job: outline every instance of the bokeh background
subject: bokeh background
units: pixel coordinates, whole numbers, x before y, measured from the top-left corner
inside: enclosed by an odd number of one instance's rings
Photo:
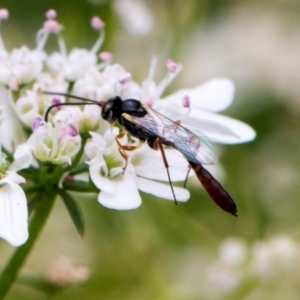
[[[86,220],[86,233],[82,239],[78,236],[61,201],[57,201],[52,215],[22,271],[19,281],[10,292],[8,299],[46,299],[53,292],[55,299],[153,300],[240,299],[299,299],[300,291],[300,220],[300,57],[300,2],[296,0],[222,0],[144,0],[84,0],[77,1],[1,0],[0,6],[9,9],[11,18],[2,25],[2,34],[8,49],[25,45],[34,47],[36,33],[43,23],[45,11],[52,8],[58,11],[58,21],[64,25],[63,33],[69,50],[75,47],[90,48],[98,35],[90,27],[90,18],[97,14],[106,23],[106,39],[102,50],[114,52],[115,62],[123,65],[140,82],[146,77],[152,55],[158,56],[157,81],[164,75],[166,58],[170,58],[184,65],[184,69],[167,92],[171,92],[181,88],[192,87],[215,77],[229,77],[236,82],[236,94],[234,103],[224,114],[248,122],[257,132],[257,137],[252,143],[220,147],[220,163],[224,170],[223,183],[239,205],[239,218],[234,218],[217,208],[199,186],[190,182],[191,198],[187,203],[178,205],[143,195],[143,204],[138,210],[122,212],[107,209],[98,204],[95,196],[77,196]],[[90,274],[85,282],[45,293],[32,286],[50,270],[70,260],[77,266],[85,266]],[[1,266],[6,263],[14,250],[5,241],[0,242]],[[54,44],[48,46],[49,53],[54,49]]]

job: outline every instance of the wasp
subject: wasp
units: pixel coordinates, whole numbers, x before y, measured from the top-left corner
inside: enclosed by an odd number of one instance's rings
[[[65,105],[77,105],[84,104],[97,105],[102,108],[101,114],[102,118],[112,124],[118,121],[122,128],[131,136],[137,138],[142,142],[146,142],[150,148],[161,151],[163,160],[167,171],[168,177],[174,198],[176,203],[176,199],[168,169],[168,163],[164,151],[164,146],[170,147],[180,152],[186,159],[190,167],[194,172],[207,193],[214,202],[223,210],[237,217],[237,207],[233,199],[217,180],[212,176],[208,170],[203,167],[203,164],[210,164],[214,162],[214,153],[208,139],[200,133],[194,133],[186,127],[180,125],[180,121],[173,121],[165,116],[135,99],[129,99],[123,100],[118,96],[113,97],[106,101],[96,101],[63,93],[47,92],[43,92],[44,94],[70,97],[84,101],[84,103],[78,103],[70,102],[53,104],[47,110],[45,114],[45,121],[47,121],[50,110],[55,107]],[[121,145],[117,140],[125,133],[121,133],[116,139],[122,155],[126,159],[125,151],[136,149],[132,146]]]

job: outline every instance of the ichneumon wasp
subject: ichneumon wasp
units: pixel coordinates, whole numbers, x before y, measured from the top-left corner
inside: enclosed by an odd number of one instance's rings
[[[211,146],[205,137],[200,134],[195,134],[184,126],[180,125],[179,121],[173,121],[156,111],[140,102],[139,100],[131,99],[122,100],[119,96],[112,97],[107,102],[103,101],[97,101],[84,98],[63,93],[49,92],[44,91],[43,94],[54,95],[58,95],[73,98],[84,101],[84,103],[78,103],[70,102],[53,104],[47,110],[45,114],[45,121],[47,121],[49,113],[53,107],[68,105],[99,105],[102,109],[101,114],[102,118],[112,124],[117,120],[124,130],[132,136],[137,138],[142,142],[147,142],[150,148],[161,151],[162,156],[167,172],[175,203],[177,203],[168,169],[168,165],[164,150],[164,146],[172,147],[182,153],[204,188],[212,200],[223,210],[237,217],[237,207],[234,201],[229,194],[215,178],[204,168],[202,164],[211,164],[214,160],[214,154]],[[116,139],[122,155],[126,160],[126,155],[125,151],[136,149],[131,146],[121,145],[117,140],[125,133],[121,133]]]

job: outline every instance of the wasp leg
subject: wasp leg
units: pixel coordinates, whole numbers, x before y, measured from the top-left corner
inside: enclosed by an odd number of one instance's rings
[[[121,156],[124,158],[125,162],[125,166],[123,168],[123,173],[121,174],[124,174],[126,170],[128,163],[128,157],[125,151],[125,150],[130,151],[131,149],[131,151],[135,149],[133,146],[127,145],[122,145],[119,141],[119,139],[123,138],[126,133],[127,132],[123,132],[121,133],[115,137],[115,140],[118,145],[118,149]]]
[[[119,140],[119,139],[123,138],[126,133],[125,131],[123,132],[122,132],[118,135],[115,138],[115,140],[118,145],[120,155],[124,158],[125,162],[125,166],[123,168],[123,174],[125,173],[128,163],[128,157],[125,151],[132,151],[138,149],[140,146],[141,148],[142,143],[136,146],[128,145],[122,145]]]
[[[186,188],[187,180],[188,180],[188,176],[191,170],[191,166],[189,164],[187,174],[186,173],[186,178],[185,178],[183,187]]]
[[[159,149],[162,155],[163,161],[166,168],[169,182],[174,199],[176,205],[177,205],[177,201],[174,190],[170,176],[169,169],[169,167],[165,153],[163,145],[160,141],[159,138],[155,138],[157,139],[154,139],[152,145],[153,149]]]

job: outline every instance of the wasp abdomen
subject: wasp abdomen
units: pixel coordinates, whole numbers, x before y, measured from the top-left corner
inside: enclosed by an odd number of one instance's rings
[[[237,216],[237,207],[234,201],[229,194],[215,178],[200,164],[197,164],[193,162],[189,161],[189,163],[192,168],[196,174],[199,180],[203,186],[206,191],[212,199],[220,208],[229,213],[235,216]]]

